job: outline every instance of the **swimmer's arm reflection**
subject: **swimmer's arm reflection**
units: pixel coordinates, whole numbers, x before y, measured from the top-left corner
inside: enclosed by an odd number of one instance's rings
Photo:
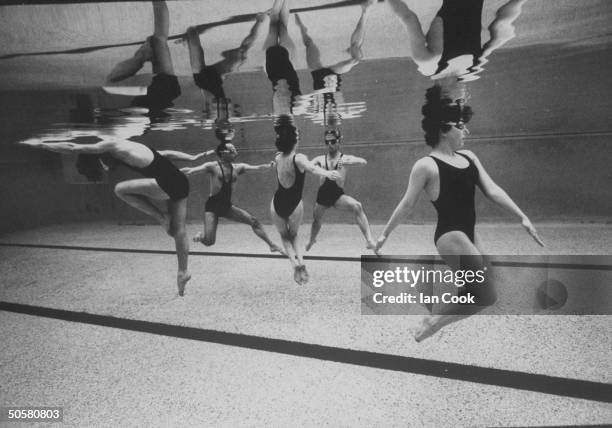
[[[178,151],[172,150],[161,150],[157,152],[163,156],[174,160],[191,161],[195,161],[205,157],[213,155],[215,152],[214,150],[210,150],[205,152],[194,154],[190,154]]]
[[[68,153],[87,154],[99,154],[111,151],[116,148],[116,142],[103,141],[93,144],[78,144],[70,142],[64,142],[46,143],[39,139],[35,138],[31,138],[20,142],[20,144],[49,151],[68,154]]]
[[[322,168],[316,165],[308,159],[305,155],[301,154],[297,154],[295,158],[295,162],[299,168],[304,170],[315,175],[330,179],[330,180],[334,181],[338,180],[341,176],[337,171],[329,171]]]
[[[103,86],[104,91],[110,94],[128,96],[143,96],[147,94],[147,86]]]
[[[383,246],[391,232],[396,228],[402,219],[409,216],[414,208],[419,198],[421,191],[424,190],[431,175],[430,169],[425,158],[416,162],[411,172],[406,192],[389,219],[383,231],[377,241],[376,252]]]
[[[479,173],[479,177],[478,186],[486,197],[493,202],[507,211],[515,215],[521,219],[521,223],[524,228],[539,245],[544,246],[543,242],[540,238],[535,228],[529,219],[518,206],[502,188],[498,185],[493,180],[488,174],[475,154],[468,150],[462,150],[461,152],[469,156],[476,166]]]

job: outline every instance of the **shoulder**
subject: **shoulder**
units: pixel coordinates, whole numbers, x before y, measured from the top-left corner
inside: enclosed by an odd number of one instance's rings
[[[412,169],[413,172],[431,173],[435,173],[437,170],[437,165],[434,159],[430,156],[426,156],[416,161]]]
[[[294,158],[295,162],[299,164],[303,164],[309,162],[309,160],[307,156],[301,153],[297,153],[299,154],[295,154]]]

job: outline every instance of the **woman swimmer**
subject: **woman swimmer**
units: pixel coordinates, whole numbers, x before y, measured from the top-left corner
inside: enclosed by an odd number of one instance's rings
[[[280,153],[275,157],[278,182],[278,188],[274,195],[270,208],[271,216],[280,236],[288,257],[294,269],[294,280],[301,285],[305,284],[308,280],[308,274],[304,265],[298,235],[299,227],[302,221],[303,213],[302,193],[306,171],[334,181],[340,178],[340,174],[334,170],[329,171],[314,165],[305,155],[296,153],[299,137],[299,133],[291,120],[290,116],[280,116],[275,127],[276,136],[276,146]]]
[[[206,154],[190,155],[175,151],[156,151],[142,144],[125,139],[108,138],[94,144],[78,144],[70,142],[46,143],[39,139],[33,138],[21,142],[21,144],[54,152],[84,155],[101,155],[97,166],[108,168],[109,164],[122,164],[146,177],[119,182],[114,188],[117,196],[131,206],[156,219],[174,239],[178,258],[177,286],[179,295],[183,297],[186,284],[191,277],[188,270],[189,243],[185,229],[189,183],[185,175],[176,168],[167,158],[179,160],[196,160]],[[166,201],[167,212],[162,211],[156,206],[155,201]]]
[[[428,102],[423,108],[424,118],[422,122],[426,143],[432,147],[431,154],[418,160],[413,167],[406,192],[391,216],[377,242],[377,250],[384,245],[389,235],[404,217],[410,214],[423,190],[432,202],[438,214],[438,219],[434,240],[438,253],[452,269],[482,269],[485,263],[483,253],[474,232],[475,220],[474,195],[476,184],[488,199],[520,218],[522,225],[538,244],[544,246],[530,220],[506,193],[490,177],[474,153],[464,149],[464,139],[469,133],[465,124],[471,117],[471,109],[459,101],[455,104],[440,101],[440,93],[432,95],[431,91],[440,91],[439,86],[428,89]],[[446,305],[440,314],[426,316],[415,333],[415,340],[420,341],[430,336],[446,325],[478,312],[494,303],[496,299],[492,283],[487,287],[477,286],[484,292],[477,296],[476,305]],[[466,287],[461,293],[469,291]]]

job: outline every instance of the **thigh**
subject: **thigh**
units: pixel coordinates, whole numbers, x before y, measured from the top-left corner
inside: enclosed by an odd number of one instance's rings
[[[250,213],[245,210],[238,207],[232,205],[226,217],[227,218],[233,221],[246,224],[250,224],[254,217]]]
[[[356,199],[352,197],[345,194],[344,194],[340,196],[340,198],[335,202],[334,207],[335,207],[339,209],[350,211],[355,209],[355,208],[359,203]]]
[[[168,200],[169,198],[168,194],[160,188],[155,179],[147,178],[142,179],[136,179],[124,181],[117,184],[116,189],[117,191],[125,194],[140,195],[156,200]]]
[[[440,255],[448,265],[454,270],[463,268],[468,264],[472,266],[484,265],[483,256],[476,246],[470,240],[464,232],[458,231],[451,231],[440,236],[436,243],[436,246]]]
[[[288,228],[288,222],[282,217],[278,215],[274,207],[274,200],[272,200],[270,204],[270,216],[274,225],[279,233],[281,234],[281,236],[287,232]]]
[[[297,235],[300,226],[302,222],[304,209],[303,208],[303,201],[300,201],[296,208],[295,208],[293,212],[289,217],[287,224],[287,228],[289,232],[293,235]]]

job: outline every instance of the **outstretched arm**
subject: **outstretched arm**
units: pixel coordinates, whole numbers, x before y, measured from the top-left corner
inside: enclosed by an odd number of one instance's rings
[[[494,203],[520,218],[522,225],[526,230],[539,245],[544,246],[543,242],[538,235],[536,230],[529,219],[518,206],[502,188],[494,182],[492,178],[488,174],[475,154],[470,151],[464,151],[474,162],[478,169],[479,173],[479,182],[478,184],[484,195]]]
[[[212,167],[217,164],[214,162],[208,162],[201,165],[194,167],[185,167],[180,169],[181,173],[182,171],[186,176],[193,175],[204,173],[208,173],[212,171]]]
[[[215,153],[215,151],[211,150],[193,155],[178,151],[170,150],[161,150],[157,152],[163,156],[174,160],[191,161],[195,161]]]
[[[367,165],[367,161],[364,159],[356,156],[350,155],[344,155],[340,160],[340,166],[363,166]]]
[[[110,151],[114,149],[116,145],[115,143],[107,141],[103,141],[93,144],[78,144],[70,142],[64,142],[46,143],[37,138],[32,138],[19,142],[20,144],[49,151],[60,153],[93,154],[98,154]]]
[[[298,154],[295,158],[296,164],[303,169],[308,172],[321,177],[327,178],[333,181],[340,179],[340,174],[336,171],[329,171],[318,166],[309,160],[306,156],[302,154]]]
[[[242,174],[248,172],[260,172],[269,170],[276,165],[276,161],[270,161],[269,163],[254,165],[243,163],[237,165],[236,168],[238,174]]]
[[[377,241],[376,250],[378,250],[383,246],[391,232],[396,228],[400,221],[410,215],[419,198],[421,191],[425,188],[429,175],[429,171],[427,165],[423,160],[419,160],[414,166],[411,172],[407,189],[403,197],[393,212],[380,236]]]

